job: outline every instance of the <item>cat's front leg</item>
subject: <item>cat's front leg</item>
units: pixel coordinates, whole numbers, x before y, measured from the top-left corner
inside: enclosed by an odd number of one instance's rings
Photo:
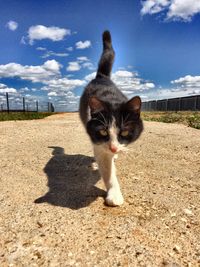
[[[119,206],[123,204],[124,200],[119,186],[112,186],[112,188],[111,186],[109,190],[108,188],[106,200],[106,204],[110,206]]]
[[[123,204],[123,198],[118,181],[117,176],[116,178],[116,173],[114,161],[114,156],[106,153],[102,153],[102,151],[95,151],[95,157],[97,161],[99,168],[100,173],[104,181],[107,191],[106,204],[110,206],[118,206]]]

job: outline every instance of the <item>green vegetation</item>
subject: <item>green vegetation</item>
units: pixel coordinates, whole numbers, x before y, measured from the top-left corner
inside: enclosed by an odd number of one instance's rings
[[[48,116],[55,114],[56,113],[44,112],[13,112],[8,113],[6,112],[0,112],[0,121],[17,120],[28,120],[41,119]]]
[[[169,112],[162,112],[156,111],[154,112],[142,112],[142,117],[144,120],[151,121],[155,121],[169,123],[181,123],[193,128],[200,129],[200,112],[193,112],[185,111],[173,112],[167,111]]]

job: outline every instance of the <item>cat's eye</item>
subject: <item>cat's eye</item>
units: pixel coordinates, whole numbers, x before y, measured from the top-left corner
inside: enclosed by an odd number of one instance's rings
[[[106,130],[103,129],[98,132],[103,136],[107,136],[108,134]]]
[[[121,132],[121,136],[126,137],[129,135],[129,131],[127,130],[125,130]]]

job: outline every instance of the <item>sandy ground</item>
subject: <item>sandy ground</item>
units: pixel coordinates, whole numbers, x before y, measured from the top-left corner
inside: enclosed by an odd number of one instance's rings
[[[151,122],[145,122],[145,130],[140,139],[130,146],[129,153],[120,156],[117,162],[117,169],[125,201],[122,207],[111,208],[104,205],[105,189],[97,171],[92,171],[90,167],[92,160],[92,148],[79,119],[77,114],[60,114],[45,119],[32,121],[0,122],[0,266],[103,266],[172,266],[200,266],[200,131],[182,125]]]

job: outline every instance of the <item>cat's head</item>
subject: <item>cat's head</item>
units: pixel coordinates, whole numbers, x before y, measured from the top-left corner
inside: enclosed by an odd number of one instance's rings
[[[140,135],[143,129],[143,124],[141,118],[140,120],[141,101],[140,97],[137,96],[124,103],[120,104],[116,104],[114,108],[109,102],[104,102],[95,97],[91,97],[89,100],[89,105],[91,113],[91,118],[87,124],[87,131],[94,145],[99,145],[105,151],[109,153],[117,153],[123,150],[130,143],[136,140]]]

